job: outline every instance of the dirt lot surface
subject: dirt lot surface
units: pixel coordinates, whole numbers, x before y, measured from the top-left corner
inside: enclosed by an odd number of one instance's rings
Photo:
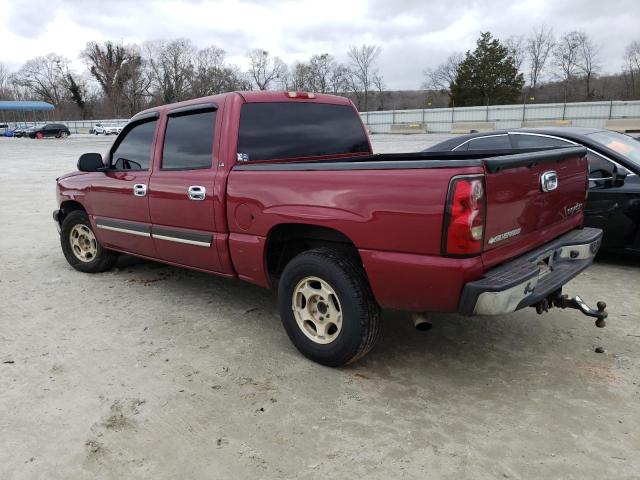
[[[293,348],[280,325],[274,293],[247,284],[125,257],[114,271],[95,275],[80,274],[67,266],[50,213],[55,207],[54,182],[57,175],[73,169],[79,153],[106,150],[112,139],[74,136],[67,140],[0,139],[1,232],[0,257],[0,479],[151,479],[334,478],[541,479],[640,479],[640,260],[606,256],[568,286],[567,293],[582,295],[589,303],[602,298],[610,304],[609,328],[597,330],[592,321],[571,311],[555,311],[539,317],[532,308],[504,318],[466,318],[455,315],[433,315],[434,328],[426,333],[415,332],[406,313],[385,311],[382,340],[366,358],[348,368],[329,369],[307,361]],[[378,136],[373,139],[378,151],[415,150],[445,137],[429,136]],[[603,355],[593,352],[598,345],[605,348]]]

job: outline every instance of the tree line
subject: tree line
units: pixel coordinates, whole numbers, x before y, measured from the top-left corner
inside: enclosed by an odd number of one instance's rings
[[[43,100],[56,106],[58,113],[67,118],[113,118],[128,117],[147,107],[237,90],[294,90],[352,96],[360,109],[367,110],[373,89],[383,91],[384,83],[376,65],[380,50],[379,46],[363,45],[350,47],[347,53],[348,62],[341,63],[328,53],[312,55],[308,61],[289,65],[266,50],[256,49],[247,53],[248,68],[243,70],[228,61],[225,50],[215,46],[199,49],[188,39],[180,38],[175,40],[147,42],[141,45],[125,45],[109,41],[103,43],[89,42],[79,55],[87,69],[79,73],[73,71],[69,59],[55,53],[30,59],[16,72],[11,73],[0,63],[0,99],[29,100]]]
[[[55,105],[57,118],[113,118],[128,117],[147,107],[236,90],[293,90],[335,94],[350,97],[361,111],[451,106],[493,105],[525,102],[530,103],[640,98],[640,41],[632,41],[624,51],[624,66],[621,73],[602,75],[600,47],[584,32],[572,31],[556,36],[550,28],[540,25],[525,36],[513,36],[501,41],[488,32],[481,33],[474,50],[451,54],[445,62],[424,72],[422,90],[393,92],[388,90],[378,67],[381,46],[367,44],[350,47],[346,53],[346,62],[340,62],[330,53],[314,54],[306,61],[289,64],[267,51],[260,49],[251,50],[246,54],[248,68],[243,69],[228,61],[226,51],[216,46],[197,48],[190,39],[182,38],[129,45],[108,41],[103,43],[89,42],[79,55],[86,68],[82,72],[73,71],[69,59],[55,53],[31,59],[13,73],[0,63],[0,99],[42,100]]]
[[[425,69],[423,87],[435,92],[447,93],[449,105],[458,106],[489,105],[525,102],[561,102],[640,98],[640,41],[632,41],[626,48],[623,55],[624,65],[622,71],[612,75],[602,75],[602,60],[600,47],[585,31],[572,31],[556,36],[551,28],[540,24],[527,35],[511,36],[502,41],[492,37],[490,32],[481,33],[474,50],[450,55],[445,62],[432,69]]]

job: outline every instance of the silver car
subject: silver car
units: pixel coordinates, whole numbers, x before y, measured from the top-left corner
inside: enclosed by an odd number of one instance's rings
[[[122,126],[114,123],[97,123],[94,128],[94,134],[97,135],[101,134],[108,135],[112,134],[117,135],[122,131]]]

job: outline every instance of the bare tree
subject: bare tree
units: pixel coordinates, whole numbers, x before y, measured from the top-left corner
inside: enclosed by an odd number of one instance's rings
[[[309,62],[309,84],[311,90],[321,93],[327,93],[330,89],[330,81],[332,73],[336,67],[336,63],[333,57],[327,53],[317,55],[313,55]]]
[[[626,47],[624,56],[625,66],[624,74],[625,80],[628,85],[627,88],[629,97],[632,98],[637,94],[640,89],[640,41],[637,40],[632,42]]]
[[[211,46],[197,52],[194,63],[193,77],[191,81],[192,89],[192,96],[197,97],[212,95],[235,90],[245,90],[250,89],[251,85],[242,75],[237,66],[227,64],[225,60],[226,55],[225,51],[215,46]]]
[[[424,72],[424,77],[423,88],[431,90],[448,90],[450,86],[456,78],[458,68],[464,57],[462,53],[454,53],[449,56],[444,63],[441,64],[434,69],[426,69]]]
[[[145,103],[150,96],[149,90],[151,85],[151,79],[145,67],[145,61],[136,47],[132,47],[130,59],[127,64],[127,78],[123,85],[121,92],[126,104],[126,110],[129,115],[133,115],[144,108]]]
[[[346,66],[342,64],[337,63],[332,66],[329,76],[328,80],[329,84],[329,91],[334,94],[341,94],[347,91],[348,85],[348,70]]]
[[[10,82],[10,74],[8,68],[4,64],[0,63],[0,99],[9,98],[10,94],[9,92]]]
[[[20,70],[16,73],[15,78],[17,85],[24,88],[27,93],[38,98],[55,105],[59,105],[68,97],[68,93],[65,76],[68,69],[68,59],[56,54],[52,53],[42,57],[37,57],[26,62]]]
[[[136,69],[140,68],[141,62],[139,54],[122,45],[108,41],[101,45],[96,42],[89,42],[81,54],[81,58],[85,61],[91,74],[101,86],[107,98],[110,114],[120,116],[123,100],[123,94],[125,90],[125,84],[134,76],[140,76]]]
[[[553,49],[555,42],[552,30],[544,25],[540,25],[539,27],[535,28],[526,40],[526,55],[529,66],[529,76],[530,94],[535,96],[535,91],[539,81],[543,75],[549,56]]]
[[[509,53],[513,59],[515,67],[520,71],[525,59],[526,55],[526,43],[524,35],[512,35],[503,42],[504,46],[508,49]]]
[[[286,70],[286,66],[279,57],[274,57],[270,56],[269,52],[264,50],[257,49],[250,52],[247,56],[250,63],[248,74],[251,79],[259,90],[267,90],[272,83],[277,80],[281,80]]]
[[[554,46],[553,55],[555,64],[560,70],[560,78],[563,82],[564,94],[564,101],[567,101],[570,83],[573,79],[578,68],[581,41],[579,32],[573,31],[563,35]]]
[[[314,90],[311,86],[311,65],[307,63],[296,62],[292,67],[284,72],[282,76],[282,82],[284,90],[295,91],[310,91]]]
[[[146,53],[152,87],[162,103],[169,103],[184,100],[190,97],[191,80],[193,75],[194,63],[194,57],[197,50],[189,39],[181,38],[167,42],[161,41],[146,43]]]
[[[385,90],[386,86],[382,77],[377,71],[373,75],[372,82],[377,91],[378,95],[378,110],[384,110],[384,100]]]
[[[591,90],[591,82],[594,75],[598,72],[600,67],[599,62],[599,46],[595,44],[591,38],[584,32],[577,32],[578,52],[577,66],[579,71],[583,73],[585,79],[586,89],[586,98],[587,100],[593,97],[593,93]]]
[[[372,86],[373,76],[376,74],[375,63],[381,52],[381,47],[374,45],[368,45],[364,44],[358,47],[352,45],[348,51],[348,56],[350,60],[349,67],[349,80],[348,84],[358,100],[359,105],[364,111],[368,111],[368,105],[369,93]]]

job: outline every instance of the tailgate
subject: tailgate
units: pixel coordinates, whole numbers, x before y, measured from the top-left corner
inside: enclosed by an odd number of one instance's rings
[[[576,227],[582,223],[582,210],[585,201],[588,168],[585,147],[570,147],[560,149],[525,153],[492,158],[484,160],[487,203],[484,243],[485,267],[495,264],[543,244]],[[556,189],[551,183],[555,173],[557,180]]]

